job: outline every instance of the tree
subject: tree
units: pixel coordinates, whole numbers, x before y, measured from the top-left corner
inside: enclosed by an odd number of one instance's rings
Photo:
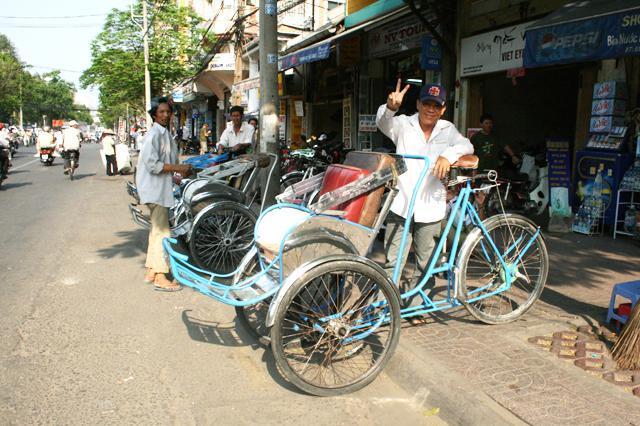
[[[20,62],[13,45],[5,35],[0,34],[0,122],[4,122],[8,121],[14,111],[18,109],[20,100],[19,97],[19,86],[21,74],[23,73],[22,65]]]
[[[124,114],[127,107],[135,114],[143,115],[144,109],[144,65],[141,29],[131,20],[130,11],[113,9],[107,18],[102,31],[91,44],[92,60],[91,66],[83,73],[80,80],[83,87],[94,86],[100,88],[99,111],[103,122],[112,122]],[[151,91],[153,96],[160,96],[182,80],[192,75],[204,56],[202,47],[212,40],[199,25],[202,21],[191,9],[166,2],[159,5],[153,5],[149,9],[149,23]],[[134,13],[141,15],[142,3],[138,0],[134,8]]]

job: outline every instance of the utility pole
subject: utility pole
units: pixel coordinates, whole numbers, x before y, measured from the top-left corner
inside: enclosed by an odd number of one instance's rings
[[[135,19],[133,12],[133,6],[130,7],[131,17],[132,22],[138,26],[143,33],[143,45],[144,67],[145,100],[145,108],[146,126],[150,128],[151,122],[151,118],[148,112],[151,108],[151,90],[150,83],[149,60],[148,23],[147,0],[142,0],[142,18],[143,22],[141,26]]]
[[[19,126],[22,130],[23,128],[23,106],[22,87],[22,69],[20,70],[19,79],[19,99],[20,103],[19,110]]]
[[[149,61],[148,27],[147,8],[147,0],[142,0],[143,10],[143,29],[144,33],[143,38],[144,60],[145,96],[145,104],[146,124],[148,128],[151,123],[151,118],[148,112],[151,108],[151,91],[150,84]]]
[[[242,47],[244,28],[244,22],[240,19],[244,16],[245,10],[244,0],[238,0],[238,18],[236,22],[236,32],[235,36],[236,40],[235,45],[235,62],[234,79],[233,83],[236,84],[243,80],[243,70]],[[240,105],[242,100],[241,92],[236,91],[232,93],[232,105]]]
[[[277,27],[277,0],[259,0],[259,28],[260,92],[260,152],[267,153],[279,154],[278,132],[278,118],[279,106],[277,73],[278,75],[278,50]],[[265,199],[270,205],[279,189],[279,169],[276,165],[269,189],[264,187],[263,196],[263,206]]]

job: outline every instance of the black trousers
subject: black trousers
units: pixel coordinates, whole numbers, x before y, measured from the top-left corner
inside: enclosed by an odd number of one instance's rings
[[[117,174],[116,156],[114,155],[106,155],[106,173],[108,176],[112,176],[116,174]]]

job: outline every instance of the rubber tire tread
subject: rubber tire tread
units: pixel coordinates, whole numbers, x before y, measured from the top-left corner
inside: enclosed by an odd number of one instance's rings
[[[458,282],[460,294],[459,298],[467,310],[473,317],[482,322],[493,325],[510,323],[514,321],[527,312],[539,298],[545,286],[548,274],[549,264],[549,258],[546,244],[540,233],[538,239],[544,260],[543,270],[544,278],[541,285],[535,288],[533,298],[529,298],[527,305],[522,310],[513,311],[509,314],[498,317],[488,315],[477,308],[471,303],[466,303],[467,295],[467,290],[465,280],[465,274],[471,252],[479,240],[485,236],[481,232],[468,237],[465,241],[460,251],[456,265],[458,270]],[[485,227],[489,233],[498,226],[504,225],[507,220],[514,226],[527,228],[534,234],[537,230],[535,226],[529,219],[511,213],[506,221],[503,216],[493,216],[485,220]]]
[[[352,260],[334,261],[323,263],[304,273],[294,284],[290,286],[276,310],[274,323],[271,329],[271,346],[278,369],[294,386],[309,394],[317,396],[336,396],[350,393],[360,390],[373,381],[384,368],[392,356],[398,344],[401,330],[400,303],[400,297],[396,289],[384,274],[363,263]],[[302,287],[315,278],[333,270],[346,270],[369,274],[373,278],[378,275],[377,283],[381,286],[381,291],[385,291],[389,303],[391,320],[390,328],[392,333],[383,358],[374,369],[369,371],[369,374],[356,383],[340,388],[321,388],[308,383],[299,378],[288,365],[282,349],[280,326],[286,315],[289,305]]]

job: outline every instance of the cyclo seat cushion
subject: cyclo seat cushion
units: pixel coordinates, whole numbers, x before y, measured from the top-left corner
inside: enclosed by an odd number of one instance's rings
[[[255,231],[255,242],[261,248],[273,254],[279,253],[280,245],[287,233],[308,219],[311,213],[285,205],[269,210],[260,217]],[[330,192],[370,174],[369,171],[355,167],[338,164],[333,164],[328,167],[323,180],[320,195]],[[358,223],[367,196],[366,194],[337,206],[331,206],[335,210],[345,211],[344,219]]]
[[[364,169],[372,173],[395,164],[396,160],[390,155],[381,153],[358,151],[353,151],[348,153],[344,164]],[[381,200],[384,192],[384,185],[374,189],[366,194],[366,198],[359,221],[361,225],[369,227],[373,226],[381,204]]]
[[[260,218],[255,233],[255,241],[258,246],[270,252],[275,253],[279,252],[280,245],[282,240],[288,232],[308,219],[311,215],[309,212],[287,206],[279,206],[266,212]]]
[[[370,174],[368,170],[341,164],[332,164],[326,170],[319,196],[321,196],[344,186]],[[366,194],[336,206],[332,206],[332,209],[345,212],[344,219],[352,222],[359,223],[360,218],[366,199]]]

